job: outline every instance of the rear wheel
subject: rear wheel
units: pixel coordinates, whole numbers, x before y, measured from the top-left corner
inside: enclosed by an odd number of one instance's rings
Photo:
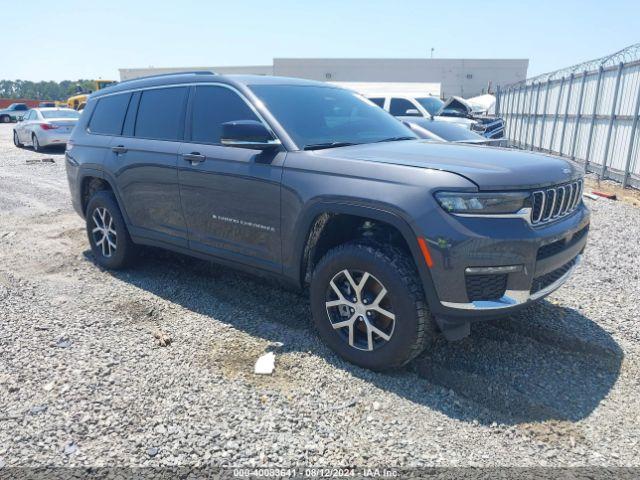
[[[11,119],[9,115],[4,115],[0,116],[0,122],[3,123],[10,123],[11,121]]]
[[[399,367],[409,362],[423,350],[428,342],[434,339],[436,331],[429,312],[420,280],[412,260],[400,250],[390,247],[352,243],[339,246],[329,251],[318,264],[314,272],[311,284],[311,300],[314,322],[321,338],[339,355],[352,363],[375,370],[381,370]]]
[[[14,129],[13,134],[13,141],[15,146],[22,149],[23,145],[19,140],[19,137],[16,131]]]
[[[108,269],[120,269],[129,266],[135,257],[136,246],[131,240],[123,218],[114,195],[109,191],[98,191],[91,198],[87,207],[86,216],[87,233],[93,254],[98,264]]]
[[[37,137],[34,133],[32,136],[32,143],[34,151],[38,152],[42,152],[42,147],[39,142]]]

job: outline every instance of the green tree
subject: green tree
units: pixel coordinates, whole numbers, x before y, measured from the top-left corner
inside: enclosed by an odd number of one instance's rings
[[[25,80],[0,80],[0,98],[7,98],[11,99],[22,98],[38,100],[57,100],[62,101],[73,95],[80,93],[89,93],[95,88],[93,80],[80,79],[76,81],[64,80],[60,82],[50,81],[44,81],[36,82]]]

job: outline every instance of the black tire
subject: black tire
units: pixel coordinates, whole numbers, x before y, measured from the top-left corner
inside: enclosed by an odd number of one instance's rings
[[[35,152],[41,152],[43,151],[43,147],[40,144],[35,134],[33,134],[32,137],[32,145]]]
[[[15,146],[19,148],[23,148],[23,144],[19,142],[19,140],[17,132],[14,129],[13,134],[13,141]]]
[[[89,201],[86,212],[86,227],[91,249],[97,263],[104,268],[118,270],[131,265],[136,256],[137,250],[136,246],[131,239],[114,194],[110,191],[103,190],[95,193]],[[100,219],[100,214],[104,209],[112,220],[111,228],[115,231],[115,235],[110,235],[109,239],[115,246],[115,252],[108,245],[106,253],[102,245],[97,245],[102,232],[93,232],[99,226],[96,222],[96,218]]]
[[[421,353],[436,337],[437,331],[428,308],[422,285],[414,264],[410,257],[397,248],[375,244],[349,243],[333,248],[323,257],[315,268],[311,282],[310,292],[312,313],[315,326],[322,340],[341,357],[357,365],[374,370],[384,370],[401,367]],[[331,280],[344,269],[368,273],[386,289],[395,315],[395,322],[389,339],[373,350],[366,350],[354,348],[346,337],[333,327],[326,304]]]
[[[11,121],[11,117],[8,115],[1,115],[0,118],[0,123],[10,123]]]

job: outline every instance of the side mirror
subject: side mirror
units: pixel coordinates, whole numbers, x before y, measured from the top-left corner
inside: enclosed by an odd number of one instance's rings
[[[274,139],[271,134],[261,122],[253,120],[242,120],[222,123],[221,144],[225,146],[258,150],[264,150],[273,149],[278,147],[282,144],[278,139]]]
[[[422,116],[419,110],[417,109],[407,109],[405,112],[405,116]]]

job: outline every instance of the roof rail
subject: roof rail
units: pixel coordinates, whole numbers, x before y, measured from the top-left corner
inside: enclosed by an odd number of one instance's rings
[[[207,75],[216,75],[216,73],[212,71],[204,70],[199,70],[195,71],[181,71],[159,74],[146,76],[129,79],[118,82],[118,84],[126,83],[133,81],[150,79],[171,76],[182,75],[186,74]]]

